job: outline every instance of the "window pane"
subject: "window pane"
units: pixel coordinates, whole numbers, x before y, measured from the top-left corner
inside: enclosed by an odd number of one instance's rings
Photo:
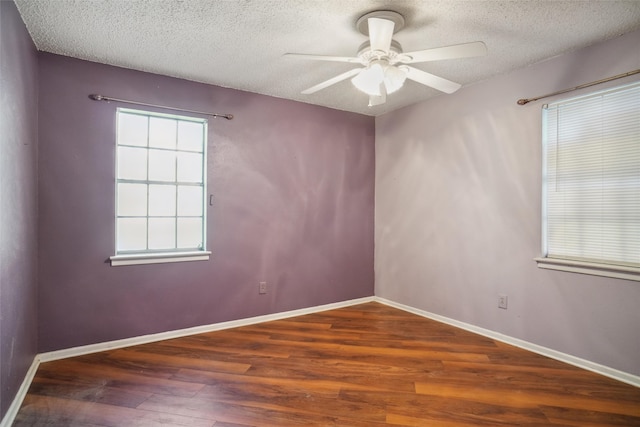
[[[578,259],[624,265],[640,265],[640,211],[640,145],[637,140],[640,133],[640,84],[636,84],[605,90],[590,95],[553,103],[543,109],[544,191],[543,231],[546,245],[542,251],[551,257]]]
[[[149,216],[176,216],[176,187],[172,185],[149,185]]]
[[[203,168],[202,160],[203,158],[202,154],[178,152],[177,175],[178,182],[186,182],[201,183],[203,180],[202,168]]]
[[[143,180],[147,179],[147,148],[138,148],[124,147],[120,146],[117,151],[118,165],[118,179]]]
[[[178,149],[183,150],[203,152],[203,140],[204,124],[200,123],[181,121],[178,126]]]
[[[117,221],[117,251],[146,250],[147,228],[146,218],[119,218]]]
[[[117,191],[117,216],[147,216],[147,184],[141,184],[119,183]]]
[[[178,248],[184,249],[191,248],[203,248],[203,243],[202,220],[199,218],[178,218]]]
[[[178,216],[198,216],[202,215],[203,206],[202,193],[202,188],[198,186],[178,186]]]
[[[151,117],[149,124],[149,146],[152,147],[171,149],[176,149],[177,122],[173,119],[155,117]]]
[[[149,218],[149,249],[175,249],[175,218]]]
[[[135,114],[119,113],[118,116],[118,139],[117,143],[122,145],[147,146],[148,117]]]
[[[154,150],[149,150],[149,181],[160,181],[175,182],[176,174],[176,155],[174,151]]]

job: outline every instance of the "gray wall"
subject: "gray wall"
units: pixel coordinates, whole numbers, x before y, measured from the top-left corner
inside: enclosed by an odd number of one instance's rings
[[[375,265],[376,295],[391,300],[547,347],[640,376],[640,283],[628,281],[538,269],[533,259],[540,254],[541,210],[541,101],[522,106],[515,105],[519,98],[536,96],[640,68],[640,31],[467,87],[450,96],[443,96],[376,118],[376,190]],[[497,308],[497,293],[507,293],[509,306],[507,311]]]
[[[374,118],[289,101],[42,53],[39,58],[40,92],[39,223],[40,229],[39,350],[47,351],[308,307],[373,295]],[[87,97],[91,93],[189,109],[235,114],[235,120],[211,119],[209,125],[208,187],[215,203],[208,210],[208,244],[213,253],[209,261],[120,267],[112,267],[104,261],[114,253],[114,195],[115,111],[118,103],[94,102]],[[258,294],[258,282],[268,281],[268,295]]]
[[[13,2],[0,1],[0,234],[0,419],[5,415],[37,351],[37,137],[37,53]]]

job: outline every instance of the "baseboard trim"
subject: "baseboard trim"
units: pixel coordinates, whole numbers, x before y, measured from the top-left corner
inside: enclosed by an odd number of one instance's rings
[[[40,364],[40,359],[38,355],[36,355],[30,367],[27,372],[23,381],[16,395],[8,409],[7,412],[0,422],[0,427],[10,427],[12,424],[27,394],[29,388]]]
[[[371,302],[376,302],[475,333],[581,368],[597,373],[640,388],[640,377],[548,348],[483,328],[379,297],[372,296],[318,306],[230,321],[159,333],[54,351],[37,354],[25,376],[23,382],[6,414],[0,422],[0,427],[10,427],[14,420],[26,395],[40,363],[57,360],[109,350],[165,340],[203,333],[216,331],[278,320]]]
[[[636,387],[640,387],[640,377],[635,375],[564,353],[542,346],[473,325],[399,303],[379,297],[374,297],[374,301],[386,305],[411,313],[443,323],[447,324],[518,347],[565,363],[600,374]]]
[[[42,353],[36,355],[33,362],[26,375],[20,388],[6,414],[0,422],[0,427],[11,427],[40,364],[41,363],[115,349],[188,336],[203,333],[228,329],[283,319],[356,305],[374,301],[374,296],[366,297],[295,310],[212,324],[129,338],[82,346]]]
[[[320,312],[370,302],[374,300],[373,296],[306,308],[236,320],[164,332],[123,339],[47,352],[39,354],[40,362],[46,362],[84,355],[109,350],[188,336],[203,333],[228,329],[245,326]]]

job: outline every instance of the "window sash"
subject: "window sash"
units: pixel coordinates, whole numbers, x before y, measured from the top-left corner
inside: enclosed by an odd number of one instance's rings
[[[118,108],[116,126],[116,213],[115,257],[142,255],[146,257],[155,254],[206,253],[206,167],[207,123],[205,119]],[[122,209],[122,197],[127,185],[137,187],[140,203],[136,212],[128,212]],[[129,219],[139,223],[133,230],[135,244],[121,240],[123,228]],[[130,160],[120,157],[126,153],[120,149],[129,149],[128,154],[135,153],[133,163],[125,164]],[[167,203],[162,204],[163,196],[176,192]],[[135,122],[130,128],[124,127],[127,120]],[[161,233],[153,233],[153,227],[160,227]],[[160,202],[160,206],[150,206],[155,200]],[[200,189],[199,194],[193,192],[189,188]],[[151,128],[154,120],[157,128]]]
[[[640,82],[544,106],[543,114],[543,257],[611,265],[640,267]]]

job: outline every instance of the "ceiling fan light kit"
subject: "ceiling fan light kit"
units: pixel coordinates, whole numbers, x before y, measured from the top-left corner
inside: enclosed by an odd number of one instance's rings
[[[404,53],[400,44],[392,38],[395,33],[404,27],[404,18],[397,12],[384,10],[371,12],[359,18],[356,23],[356,28],[363,34],[369,37],[369,40],[361,45],[355,57],[326,56],[289,53],[284,55],[305,59],[358,64],[364,66],[350,70],[305,90],[302,94],[311,94],[350,78],[353,85],[359,90],[369,96],[369,107],[386,103],[386,96],[400,90],[407,78],[416,82],[447,93],[454,93],[461,85],[405,64],[440,60],[473,57],[486,55],[487,51],[484,42],[474,42]]]
[[[391,66],[386,62],[382,60],[377,60],[363,70],[351,80],[356,88],[369,95],[380,95],[383,89],[388,94],[395,92],[402,87],[407,76],[407,72],[400,67]]]

